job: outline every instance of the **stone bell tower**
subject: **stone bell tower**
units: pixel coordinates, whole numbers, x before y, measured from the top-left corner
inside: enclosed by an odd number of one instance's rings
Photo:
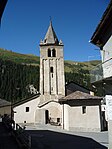
[[[64,63],[63,48],[64,46],[61,40],[59,42],[52,25],[52,22],[50,22],[50,24],[48,28],[47,32],[43,41],[41,39],[40,44],[40,95],[40,106],[44,105],[49,102],[52,101],[58,101],[58,99],[64,96],[65,96],[65,84],[64,67]]]

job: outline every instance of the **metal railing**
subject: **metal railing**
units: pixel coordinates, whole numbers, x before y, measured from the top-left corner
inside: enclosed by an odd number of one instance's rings
[[[112,58],[109,59],[104,62],[99,64],[92,69],[90,71],[90,82],[93,83],[101,80],[112,76],[112,70],[111,72],[112,68]]]
[[[27,147],[25,148],[29,149],[31,148],[31,136],[27,133],[25,131],[20,125],[16,124],[15,125],[15,132],[16,138],[20,141],[18,142],[22,143],[23,147]]]
[[[91,70],[90,71],[90,82],[93,83],[99,81],[103,79],[103,70],[102,63],[98,65]]]

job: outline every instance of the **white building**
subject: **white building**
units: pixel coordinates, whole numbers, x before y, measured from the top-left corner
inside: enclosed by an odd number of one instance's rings
[[[102,62],[91,71],[92,77],[91,82],[98,90],[99,88],[105,98],[108,97],[105,95],[112,95],[112,16],[111,18],[112,12],[112,1],[111,1],[103,15],[101,20],[96,29],[92,37],[90,42],[94,44],[99,47],[100,52],[101,54],[101,58]],[[106,99],[104,99],[104,103],[106,104]],[[106,117],[108,117],[107,114]],[[106,105],[105,108],[106,110]]]
[[[97,88],[101,88],[102,86],[102,91],[104,96],[106,100],[103,102],[106,102],[106,108],[108,123],[109,145],[109,149],[112,149],[112,2],[111,0],[106,10],[103,15],[101,20],[96,29],[91,39],[91,43],[92,43],[99,47],[99,48],[101,52],[102,63],[97,66],[92,72],[93,77],[91,81]]]
[[[36,115],[36,110],[38,106],[39,100],[39,98],[40,100],[39,95],[36,95],[32,97],[25,100],[19,102],[13,105],[14,120],[16,123],[35,123]]]
[[[68,130],[81,131],[101,131],[103,128],[102,122],[101,119],[102,119],[101,114],[101,102],[102,98],[101,97],[93,96],[87,93],[85,93],[81,91],[76,91],[64,97],[65,98],[60,99],[60,104],[64,105],[63,106],[63,128]]]
[[[57,100],[65,96],[65,85],[64,66],[63,48],[63,44],[61,40],[59,42],[57,37],[54,31],[52,24],[52,22],[50,22],[50,24],[48,28],[48,30],[43,41],[41,39],[40,46],[40,96],[38,97],[34,97],[30,99],[28,99],[22,103],[21,102],[14,105],[14,120],[18,123],[36,123],[45,124],[49,122],[50,119],[52,121],[50,122],[58,123],[62,123],[62,106]]]
[[[101,98],[90,95],[88,90],[76,84],[72,83],[68,85],[67,91],[66,94],[68,92],[67,96],[65,96],[65,84],[64,67],[64,63],[63,48],[64,46],[61,40],[59,41],[53,28],[52,23],[51,21],[47,31],[47,32],[43,41],[41,39],[40,46],[40,95],[35,96],[22,102],[18,103],[14,105],[14,120],[18,123],[33,123],[46,124],[48,123],[56,125],[61,125],[63,129],[72,130],[70,129],[75,129],[85,131],[100,131],[102,127],[101,114],[101,103],[100,105]],[[82,114],[81,111],[82,107],[86,107],[87,109],[86,114]],[[77,88],[80,92],[80,94],[77,98]],[[83,96],[84,92],[86,93],[86,96]],[[69,104],[67,99],[70,99]],[[80,104],[78,105],[77,106],[79,100]],[[71,104],[71,100],[72,98],[72,102]],[[82,100],[79,99],[82,98]],[[87,99],[85,98],[88,97]],[[79,124],[80,121],[80,126]]]

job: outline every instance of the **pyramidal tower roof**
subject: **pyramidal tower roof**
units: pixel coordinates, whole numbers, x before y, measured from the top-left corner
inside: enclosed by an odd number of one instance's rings
[[[44,40],[40,42],[40,45],[56,45],[63,44],[61,42],[59,43],[58,39],[52,25],[52,21],[50,21],[50,25],[49,26],[46,34]]]

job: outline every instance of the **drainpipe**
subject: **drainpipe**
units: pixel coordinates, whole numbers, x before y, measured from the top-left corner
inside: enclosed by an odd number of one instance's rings
[[[63,130],[64,128],[64,103],[63,105]]]

